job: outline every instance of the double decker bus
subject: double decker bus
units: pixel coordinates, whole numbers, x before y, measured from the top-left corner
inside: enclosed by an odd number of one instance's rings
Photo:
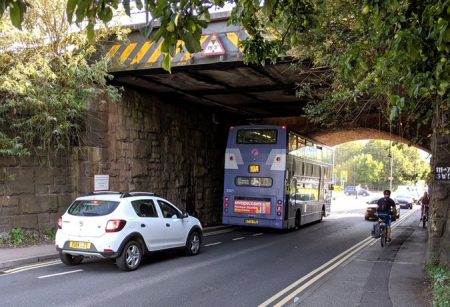
[[[330,148],[314,142],[291,131],[284,126],[260,125],[230,127],[225,157],[224,191],[222,224],[264,227],[282,229],[297,228],[301,225],[316,221],[320,221],[330,213],[334,151]]]

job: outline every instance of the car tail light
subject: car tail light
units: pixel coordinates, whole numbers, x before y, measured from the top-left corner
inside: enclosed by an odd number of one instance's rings
[[[62,216],[58,217],[57,226],[58,229],[62,229],[62,217],[60,217]]]
[[[124,227],[126,223],[126,221],[124,220],[109,220],[106,225],[105,231],[108,232],[117,232],[121,231]]]

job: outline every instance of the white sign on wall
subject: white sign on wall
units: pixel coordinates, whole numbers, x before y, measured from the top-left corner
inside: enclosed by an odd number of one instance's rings
[[[94,175],[94,191],[108,191],[109,189],[109,175]]]

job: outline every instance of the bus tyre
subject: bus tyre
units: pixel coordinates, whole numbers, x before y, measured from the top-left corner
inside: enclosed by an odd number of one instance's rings
[[[296,211],[295,222],[295,229],[299,229],[300,227],[300,223],[301,215],[299,210]]]
[[[81,256],[73,256],[69,254],[61,252],[59,254],[60,259],[64,264],[69,265],[77,265],[81,263],[83,259],[83,257]]]

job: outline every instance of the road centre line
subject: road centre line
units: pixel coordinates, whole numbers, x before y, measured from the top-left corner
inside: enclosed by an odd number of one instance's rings
[[[258,236],[265,234],[263,233],[257,233],[255,234],[251,235],[255,237]]]
[[[282,300],[274,306],[276,307],[280,307],[286,304],[287,303],[296,296],[325,275],[332,271],[337,267],[340,265],[349,258],[370,244],[372,240],[376,240],[372,238],[369,238],[371,239],[351,252],[334,264],[333,265],[311,279],[299,288],[287,296]]]
[[[214,242],[216,243],[212,243],[204,245],[204,247],[212,246],[222,244],[222,242]]]
[[[52,277],[64,275],[74,273],[83,271],[83,269],[79,269],[77,270],[71,271],[59,273],[47,275],[45,275],[37,277],[39,279],[47,278]]]
[[[34,264],[20,267],[12,269],[6,270],[3,272],[6,274],[12,274],[20,272],[34,269],[44,267],[59,264],[63,263],[59,260],[55,260],[53,261],[47,262]]]
[[[238,237],[236,238],[231,239],[234,241],[245,239],[245,237]]]
[[[311,277],[340,259],[340,258],[349,253],[354,249],[355,249],[366,244],[371,243],[372,238],[369,237],[356,244],[340,254],[327,262],[318,268],[317,268],[308,274],[304,276],[276,294],[264,302],[257,306],[260,307],[267,306],[300,284]]]

